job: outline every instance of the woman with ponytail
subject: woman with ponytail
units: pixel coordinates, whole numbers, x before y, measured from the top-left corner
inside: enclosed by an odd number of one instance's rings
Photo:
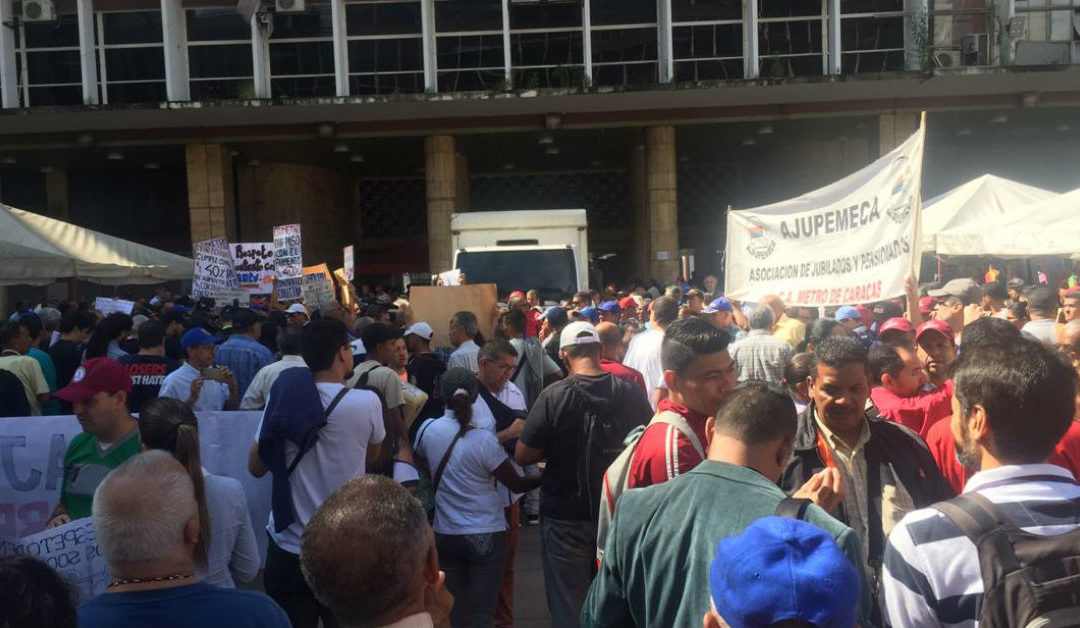
[[[202,580],[208,584],[235,589],[236,582],[246,583],[254,580],[258,572],[260,560],[244,493],[239,481],[232,478],[209,474],[201,465],[197,418],[191,409],[181,401],[170,398],[155,398],[144,403],[141,409],[139,421],[140,436],[145,450],[158,449],[169,452],[187,469],[194,485],[199,514],[199,541],[195,548],[195,559]]]
[[[418,430],[415,446],[416,455],[428,464],[435,493],[435,513],[433,525],[440,564],[446,575],[445,585],[455,599],[450,622],[456,628],[487,628],[493,625],[507,550],[505,507],[507,497],[497,489],[496,480],[519,494],[540,486],[540,475],[520,476],[492,431],[472,426],[472,416],[480,385],[476,375],[466,368],[450,368],[441,378],[441,391],[447,408],[443,417],[426,421]]]

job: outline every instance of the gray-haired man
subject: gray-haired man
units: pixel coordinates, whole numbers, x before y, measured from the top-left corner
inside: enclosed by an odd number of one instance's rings
[[[783,371],[793,353],[791,345],[785,341],[773,336],[775,312],[767,306],[759,305],[752,312],[749,318],[750,331],[745,338],[735,343],[729,351],[738,371],[738,381],[759,380],[779,384],[783,378]]]

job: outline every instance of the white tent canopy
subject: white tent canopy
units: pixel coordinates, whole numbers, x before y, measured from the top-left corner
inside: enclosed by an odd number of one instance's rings
[[[75,278],[106,284],[149,284],[172,280],[189,279],[193,276],[193,260],[68,223],[0,204],[0,285],[23,284],[46,284],[60,279]]]
[[[949,255],[982,255],[1000,257],[1066,256],[1080,252],[1080,188],[1017,208],[1012,216],[993,223],[947,230],[936,235],[937,253]]]
[[[923,251],[927,253],[943,253],[936,242],[938,234],[951,230],[974,231],[1005,222],[1011,222],[1026,214],[1026,206],[1057,196],[1054,192],[987,174],[959,186],[935,198],[925,202],[922,217],[922,235]],[[973,256],[979,253],[961,253]]]

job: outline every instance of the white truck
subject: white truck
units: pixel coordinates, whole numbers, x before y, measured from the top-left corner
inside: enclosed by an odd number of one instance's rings
[[[557,301],[578,291],[587,290],[589,277],[586,210],[582,209],[562,209],[558,210],[484,211],[453,214],[451,218],[451,244],[455,267],[464,273],[469,284],[492,283],[497,285],[499,297],[504,300],[510,292],[533,288],[538,290],[542,301]]]

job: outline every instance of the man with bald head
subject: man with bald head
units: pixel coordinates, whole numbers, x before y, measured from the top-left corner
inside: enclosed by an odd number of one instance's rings
[[[804,340],[806,331],[806,323],[793,316],[789,317],[783,301],[777,295],[767,295],[760,300],[759,304],[769,307],[774,312],[774,327],[773,336],[785,341],[794,348]]]
[[[99,549],[106,559],[113,579],[104,593],[78,608],[79,625],[85,628],[132,626],[151,628],[182,625],[193,628],[219,626],[290,627],[288,616],[275,602],[262,593],[216,587],[196,580],[196,563],[205,566],[206,556],[196,556],[195,549],[199,539],[199,518],[193,483],[185,468],[168,452],[149,451],[133,457],[110,473],[97,488],[93,504],[93,523]]]
[[[621,363],[625,349],[622,342],[622,333],[616,324],[609,322],[600,322],[596,327],[602,345],[601,366],[603,370],[638,386],[647,395],[647,389],[644,378],[640,372]]]

